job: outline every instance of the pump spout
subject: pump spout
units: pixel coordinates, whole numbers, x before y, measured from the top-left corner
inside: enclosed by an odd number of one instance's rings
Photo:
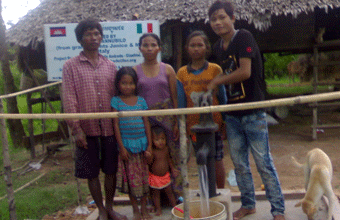
[[[218,129],[218,125],[213,121],[213,117],[212,113],[201,113],[199,123],[191,127],[191,131],[196,134],[196,143],[193,143],[194,148],[196,155],[196,161],[198,165],[206,165],[207,169],[209,184],[209,198],[216,196],[216,185],[215,162],[216,149],[215,142],[215,133]],[[213,98],[212,95],[212,91],[208,91],[208,92],[201,95],[198,102],[200,106],[211,106]]]
[[[209,146],[208,147],[206,143],[204,143],[202,147],[197,151],[196,156],[196,161],[198,165],[207,165],[207,159],[209,155],[210,151]]]

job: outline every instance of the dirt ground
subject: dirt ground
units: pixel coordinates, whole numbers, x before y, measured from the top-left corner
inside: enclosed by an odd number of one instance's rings
[[[303,189],[303,172],[292,165],[291,156],[295,156],[299,162],[303,162],[306,154],[310,150],[317,147],[322,149],[328,154],[332,161],[334,171],[332,184],[335,193],[339,196],[340,192],[340,129],[328,129],[320,130],[317,136],[317,140],[312,141],[312,132],[311,128],[312,118],[312,113],[311,109],[303,105],[290,107],[289,116],[282,120],[280,120],[278,124],[269,126],[269,134],[271,151],[281,184],[283,190],[296,190]],[[340,117],[339,110],[324,109],[319,116],[319,123],[330,124],[340,123]],[[46,169],[53,169],[53,167],[66,166],[72,165],[71,156],[67,156],[67,152],[57,153],[53,159],[58,161],[58,164],[52,162],[48,162],[44,165]],[[198,189],[198,180],[197,167],[195,161],[195,157],[191,156],[188,166],[189,180],[191,189]],[[86,216],[71,216],[75,208],[63,212],[59,212],[49,216],[44,217],[44,219],[86,219]],[[261,180],[256,170],[254,162],[251,157],[251,164],[256,190],[261,191]],[[228,153],[227,147],[225,147],[224,165],[227,173],[234,168]],[[229,187],[232,191],[237,192],[237,187],[230,187],[226,179],[226,187]],[[92,210],[96,207],[92,205],[88,208]],[[91,199],[89,195],[87,199]]]
[[[340,129],[320,129],[317,136],[317,140],[312,141],[312,131],[311,127],[312,119],[312,114],[311,110],[307,110],[302,106],[299,108],[290,109],[289,116],[285,119],[279,120],[279,124],[269,126],[269,135],[271,151],[275,166],[277,170],[281,184],[282,190],[295,190],[304,188],[303,181],[303,171],[295,167],[292,163],[291,156],[294,156],[299,162],[303,163],[306,155],[308,151],[316,147],[322,149],[330,158],[333,164],[333,171],[334,171],[332,184],[334,190],[337,195],[340,195],[340,162],[339,158],[340,154]],[[333,111],[331,112],[324,112],[319,115],[319,123],[330,124],[340,123],[340,111]],[[192,187],[197,187],[198,178],[196,168],[195,159],[193,156],[190,160],[189,171],[189,178]],[[256,169],[256,167],[252,157],[251,156],[250,161],[256,190],[261,190],[262,181]],[[224,164],[227,175],[229,171],[233,169],[233,165],[228,153],[228,149],[226,146],[225,151]],[[226,186],[230,188],[233,191],[238,191],[237,187],[230,187],[228,182],[226,179]]]

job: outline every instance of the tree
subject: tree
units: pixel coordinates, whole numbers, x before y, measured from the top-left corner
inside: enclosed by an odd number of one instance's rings
[[[7,187],[8,197],[9,208],[10,218],[12,220],[16,220],[17,218],[16,214],[16,210],[14,198],[14,194],[12,181],[11,174],[11,165],[9,152],[8,145],[6,127],[5,120],[1,118],[0,123],[1,140],[3,151],[3,157],[4,165],[5,179]],[[5,37],[5,32],[6,28],[3,21],[2,14],[2,0],[0,0],[0,60],[4,57],[9,56],[4,54],[4,51],[8,51],[5,45],[6,42]],[[0,100],[0,113],[3,113],[3,108],[2,106],[3,100]],[[7,62],[9,63],[8,59]]]
[[[9,94],[17,91],[10,68],[9,55],[7,46],[6,41],[6,27],[3,20],[2,15],[2,5],[0,0],[0,57],[2,69],[3,77],[4,90],[5,94]],[[7,122],[10,131],[10,135],[14,146],[17,147],[23,147],[23,138],[25,135],[24,129],[21,120],[9,119]],[[17,105],[16,97],[7,99],[7,113],[19,113]]]

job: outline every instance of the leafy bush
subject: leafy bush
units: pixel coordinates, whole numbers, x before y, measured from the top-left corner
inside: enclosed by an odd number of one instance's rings
[[[264,67],[265,75],[266,79],[280,79],[285,77],[288,76],[288,72],[287,67],[288,63],[296,59],[298,55],[281,55],[278,53],[267,53],[269,54],[264,54],[264,61],[265,59]]]

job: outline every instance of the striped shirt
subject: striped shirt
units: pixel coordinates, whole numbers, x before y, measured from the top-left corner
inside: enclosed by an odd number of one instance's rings
[[[124,146],[128,150],[133,153],[137,153],[146,150],[147,140],[145,131],[145,127],[143,119],[141,116],[136,116],[134,117],[123,117],[119,118],[119,126],[122,139]],[[146,102],[144,98],[138,96],[137,102],[134,106],[128,105],[123,102],[120,97],[116,96],[111,99],[111,106],[118,111],[130,111],[147,110],[148,108]]]
[[[99,61],[97,66],[93,66],[82,51],[79,55],[66,61],[63,67],[63,76],[62,91],[63,105],[65,113],[90,113],[109,112],[111,111],[110,100],[114,93],[114,79],[116,72],[116,67],[114,63],[103,56],[99,54]],[[94,119],[80,120],[68,120],[67,122],[71,129],[73,135],[79,134],[82,130],[87,136],[112,136],[114,133],[112,119]]]

